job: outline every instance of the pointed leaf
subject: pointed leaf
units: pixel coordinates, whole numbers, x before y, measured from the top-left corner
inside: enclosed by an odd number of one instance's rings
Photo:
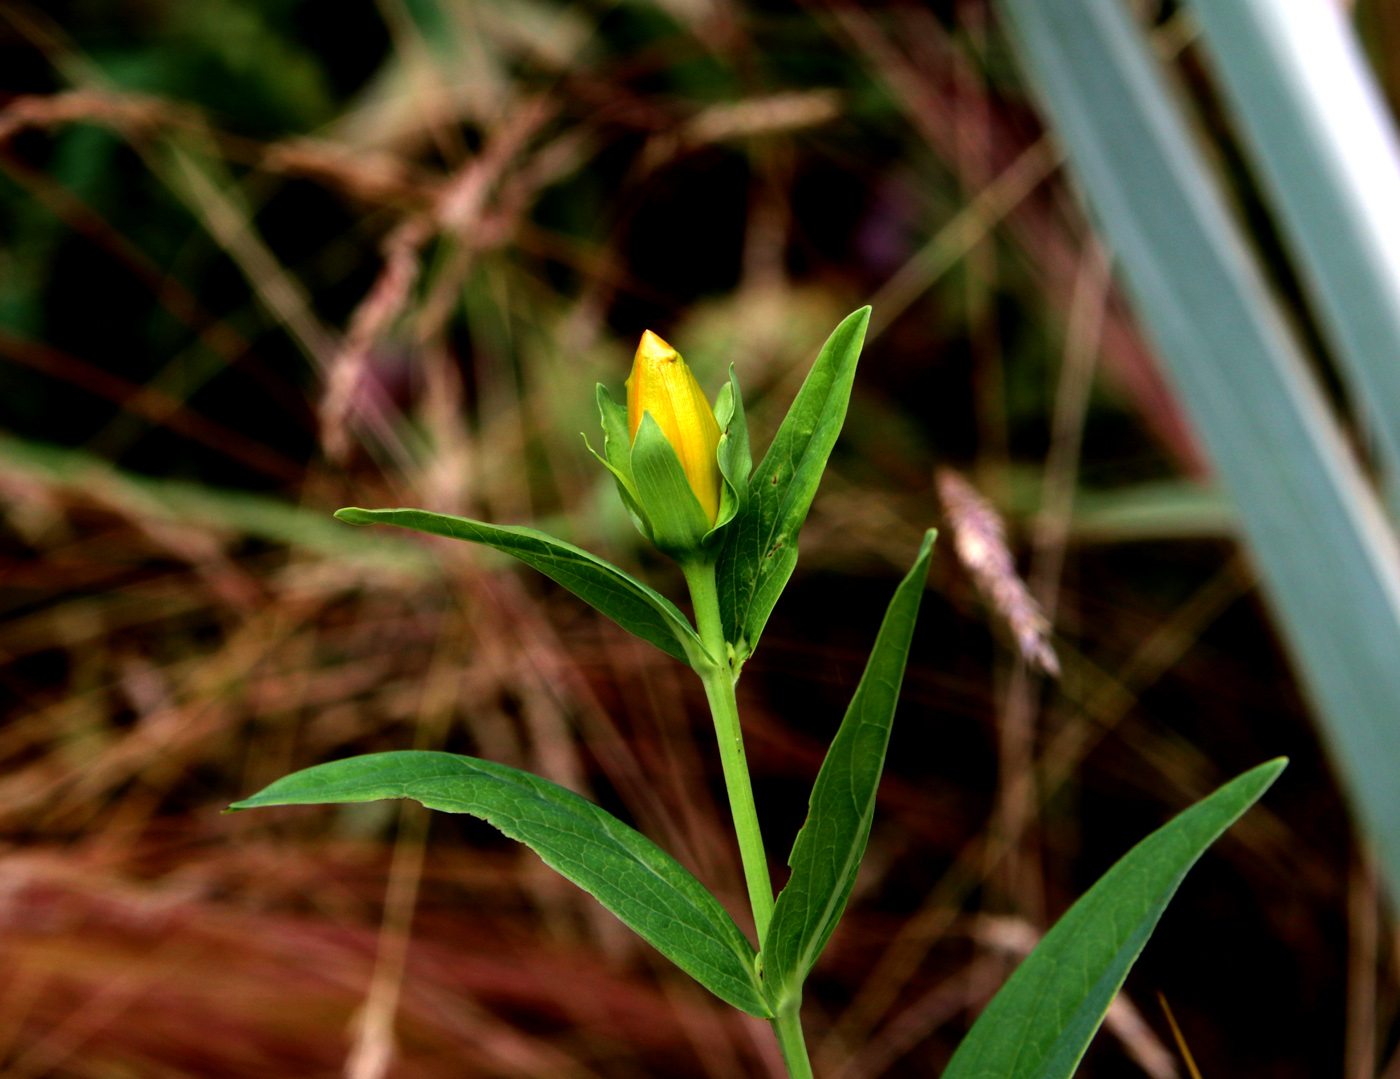
[[[783,1011],[800,999],[801,987],[843,913],[868,841],[878,788],[915,623],[926,583],[935,530],[928,530],[914,565],[899,585],[889,605],[863,675],[817,777],[810,800],[807,819],[797,836],[789,861],[793,873],[778,899],[763,947],[764,980],[775,1011]]]
[[[409,797],[434,810],[475,815],[531,848],[550,866],[586,891],[642,937],[722,999],[753,1015],[768,1016],[755,973],[753,948],[718,901],[688,871],[648,839],[579,795],[530,773],[475,758],[440,752],[400,751],[361,756],[313,767],[280,779],[261,792],[230,807],[237,810],[276,805],[343,803]]]
[[[337,510],[335,517],[353,524],[388,524],[455,539],[484,544],[511,555],[542,572],[629,631],[675,657],[688,662],[708,656],[691,624],[674,604],[617,567],[577,547],[533,529],[520,526],[499,526],[459,517],[412,509],[368,510],[354,507]]]
[[[1054,122],[1070,170],[1120,268],[1130,296],[1233,508],[1262,587],[1361,819],[1388,875],[1392,894],[1400,895],[1400,732],[1396,706],[1400,693],[1400,546],[1376,489],[1358,459],[1351,430],[1340,423],[1327,390],[1280,307],[1211,160],[1135,16],[1121,0],[1002,0],[1001,7],[1027,72]],[[1371,305],[1375,291],[1360,282],[1347,286],[1358,305]],[[1364,133],[1363,119],[1342,112],[1331,119]],[[1394,364],[1380,338],[1373,338],[1376,364]],[[1368,395],[1360,382],[1349,388],[1364,411]],[[1279,1],[1278,10],[1317,7]],[[1384,169],[1367,181],[1385,187]],[[1339,225],[1331,242],[1347,243]],[[1387,188],[1390,212],[1399,204]],[[1337,338],[1339,360],[1348,354]]]
[[[739,663],[751,653],[797,561],[797,538],[844,420],[855,371],[871,310],[867,306],[848,316],[828,338],[750,483],[748,508],[732,525],[716,571],[724,630]]]
[[[941,1079],[1070,1079],[1114,997],[1184,877],[1203,852],[1267,790],[1288,762],[1281,758],[1253,768],[1175,818],[1124,855],[1056,924],[997,994],[957,1050]]]

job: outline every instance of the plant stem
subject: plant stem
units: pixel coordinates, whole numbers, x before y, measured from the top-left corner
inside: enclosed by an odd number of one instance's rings
[[[727,660],[728,651],[719,610],[714,563],[699,561],[682,565],[690,589],[698,633],[704,646],[716,662],[695,667],[703,682],[717,734],[724,775],[760,947],[766,937],[774,907],[774,897],[745,755],[731,668]],[[790,1079],[814,1079],[796,1004],[781,1011],[771,1020]]]
[[[682,565],[692,597],[698,631],[705,648],[715,660],[714,664],[694,666],[703,683],[715,726],[725,782],[760,947],[766,935],[774,905],[774,897],[745,755],[733,679],[727,659],[727,646],[721,622],[713,562],[696,560]]]
[[[796,1005],[779,1013],[771,1022],[778,1039],[782,1054],[791,1079],[814,1079],[802,1028],[799,1009]]]

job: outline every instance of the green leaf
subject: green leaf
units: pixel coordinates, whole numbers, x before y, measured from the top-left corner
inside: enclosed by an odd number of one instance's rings
[[[669,554],[680,555],[697,550],[712,526],[691,487],[677,453],[651,414],[643,414],[632,448],[631,464],[642,506],[652,531],[652,539],[657,548]]]
[[[669,600],[615,566],[579,548],[541,532],[523,526],[498,526],[464,518],[413,509],[390,509],[370,510],[350,507],[336,511],[335,517],[353,524],[388,524],[432,534],[486,545],[511,555],[545,574],[626,629],[677,658],[693,664],[696,659],[709,660],[700,639],[684,615]]]
[[[1393,485],[1400,481],[1400,365],[1393,361],[1400,352],[1400,234],[1393,211],[1400,174],[1393,118],[1344,12],[1329,4],[1279,2],[1275,0],[1196,0],[1193,7],[1222,82],[1284,232],[1299,257],[1297,269],[1317,302],[1319,316],[1350,383],[1364,403],[1369,432],[1374,432],[1382,463]]]
[[[722,386],[716,399],[714,412],[722,433],[717,452],[717,460],[723,479],[720,508],[715,524],[715,529],[722,528],[746,510],[748,503],[749,479],[752,468],[752,462],[747,424],[743,406],[742,395],[734,368],[731,363],[728,381]]]
[[[362,802],[396,798],[413,798],[429,808],[479,817],[535,851],[545,863],[589,893],[649,943],[725,1001],[755,1016],[768,1017],[755,969],[754,949],[718,901],[681,865],[644,836],[581,796],[528,772],[470,757],[440,752],[402,751],[361,756],[316,766],[280,779],[259,793],[230,807],[236,810],[278,805]]]
[[[1269,286],[1145,36],[1120,0],[1001,0],[1006,22],[1066,150],[1066,160],[1120,267],[1125,284],[1228,495],[1260,581],[1368,834],[1375,844],[1395,895],[1400,893],[1400,724],[1395,721],[1400,687],[1400,548],[1379,501]]]
[[[732,524],[716,571],[723,627],[739,664],[752,652],[771,613],[796,564],[799,534],[832,449],[843,424],[856,367],[870,315],[869,306],[850,314],[829,336],[750,483],[748,509]]]
[[[913,632],[926,582],[935,530],[927,531],[916,562],[898,587],[890,603],[862,677],[818,775],[810,800],[807,819],[797,836],[789,861],[793,874],[778,898],[763,947],[764,982],[775,1011],[784,1011],[799,1001],[802,985],[844,911],[865,850],[875,810],[876,797]]]
[[[1122,858],[1057,922],[997,994],[954,1054],[941,1079],[1067,1079],[1072,1076],[1114,997],[1184,877],[1203,852],[1268,789],[1288,762],[1282,758],[1261,765],[1233,780],[1146,838]]]

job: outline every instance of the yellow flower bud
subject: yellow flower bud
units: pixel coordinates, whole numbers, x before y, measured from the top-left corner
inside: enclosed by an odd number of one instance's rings
[[[712,410],[689,368],[675,349],[649,330],[643,333],[626,386],[629,436],[634,442],[644,414],[649,412],[676,453],[692,490],[711,524],[717,519],[719,509],[721,478],[716,455],[721,432]]]

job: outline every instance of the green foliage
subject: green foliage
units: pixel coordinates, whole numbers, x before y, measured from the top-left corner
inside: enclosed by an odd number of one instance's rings
[[[808,818],[796,838],[789,861],[793,873],[777,900],[772,921],[763,944],[765,988],[776,1012],[793,1007],[800,1001],[802,983],[826,945],[845,908],[866,848],[874,814],[876,797],[913,632],[926,582],[935,533],[932,529],[925,535],[917,560],[898,587],[886,613],[864,673],[818,775],[810,798]]]
[[[492,546],[536,567],[622,625],[693,666],[705,682],[726,762],[726,778],[763,948],[761,970],[751,946],[711,894],[654,844],[581,797],[528,773],[468,757],[420,752],[378,754],[324,765],[289,776],[235,807],[412,797],[429,807],[479,816],[526,844],[724,1000],[773,1022],[791,1075],[810,1076],[798,1015],[804,983],[844,912],[870,835],[877,792],[936,535],[929,529],[912,568],[894,592],[863,675],[812,789],[808,816],[791,850],[791,878],[766,917],[771,894],[733,700],[733,674],[719,666],[679,610],[653,590],[589,553],[529,528],[497,526],[423,511],[343,509],[336,516],[356,524],[387,523]],[[1261,766],[1225,786],[1135,847],[1054,927],[985,1012],[951,1064],[947,1076],[1050,1079],[1072,1075],[1114,996],[1186,873],[1207,847],[1264,792],[1285,765],[1281,759]],[[718,451],[733,528],[717,567],[687,568],[700,625],[713,652],[724,632],[741,664],[793,570],[798,534],[841,426],[869,312],[867,307],[844,320],[823,348],[744,497],[750,460],[738,385],[732,376],[715,405],[723,436]],[[600,385],[598,395],[607,464],[629,509],[661,550],[697,551],[708,525],[673,449],[650,414],[644,415],[635,442],[628,444],[625,414]]]
[[[753,1015],[768,1016],[755,970],[753,947],[714,897],[688,871],[644,836],[577,794],[530,773],[475,758],[440,752],[403,751],[367,755],[316,766],[280,779],[256,795],[232,805],[235,810],[269,806],[361,802],[410,797],[429,808],[479,817],[534,850],[548,865],[592,895],[633,930],[722,999]]]
[[[1117,0],[1007,0],[1003,5],[1029,71],[1065,144],[1069,164],[1096,216],[1185,406],[1227,488],[1268,598],[1317,708],[1358,808],[1394,885],[1400,885],[1400,731],[1395,719],[1400,677],[1400,545],[1321,388],[1268,289],[1265,280],[1142,32]]]
[[[1275,0],[1196,0],[1193,6],[1227,94],[1287,238],[1300,257],[1298,265],[1351,385],[1363,400],[1369,428],[1374,432],[1381,464],[1392,484],[1400,482],[1400,366],[1392,358],[1400,354],[1400,231],[1379,225],[1392,219],[1396,191],[1400,189],[1400,161],[1394,152],[1394,124],[1347,25],[1345,14],[1326,5],[1280,3]]]
[[[1113,866],[1053,927],[1002,988],[963,1041],[943,1074],[944,1079],[1068,1079],[1074,1072],[1113,999],[1187,872],[1203,852],[1268,789],[1288,762],[1278,759],[1261,765],[1236,778],[1146,838]]]
[[[749,505],[732,526],[717,568],[721,616],[737,665],[753,652],[768,618],[792,573],[798,557],[798,536],[845,417],[853,379],[871,311],[867,306],[849,315],[829,336],[749,485]]]
[[[545,574],[631,632],[677,658],[692,661],[706,655],[700,640],[684,615],[669,600],[612,564],[568,543],[528,527],[492,525],[469,519],[412,509],[375,509],[343,508],[335,516],[352,524],[389,524],[441,536],[487,545],[513,556]]]

